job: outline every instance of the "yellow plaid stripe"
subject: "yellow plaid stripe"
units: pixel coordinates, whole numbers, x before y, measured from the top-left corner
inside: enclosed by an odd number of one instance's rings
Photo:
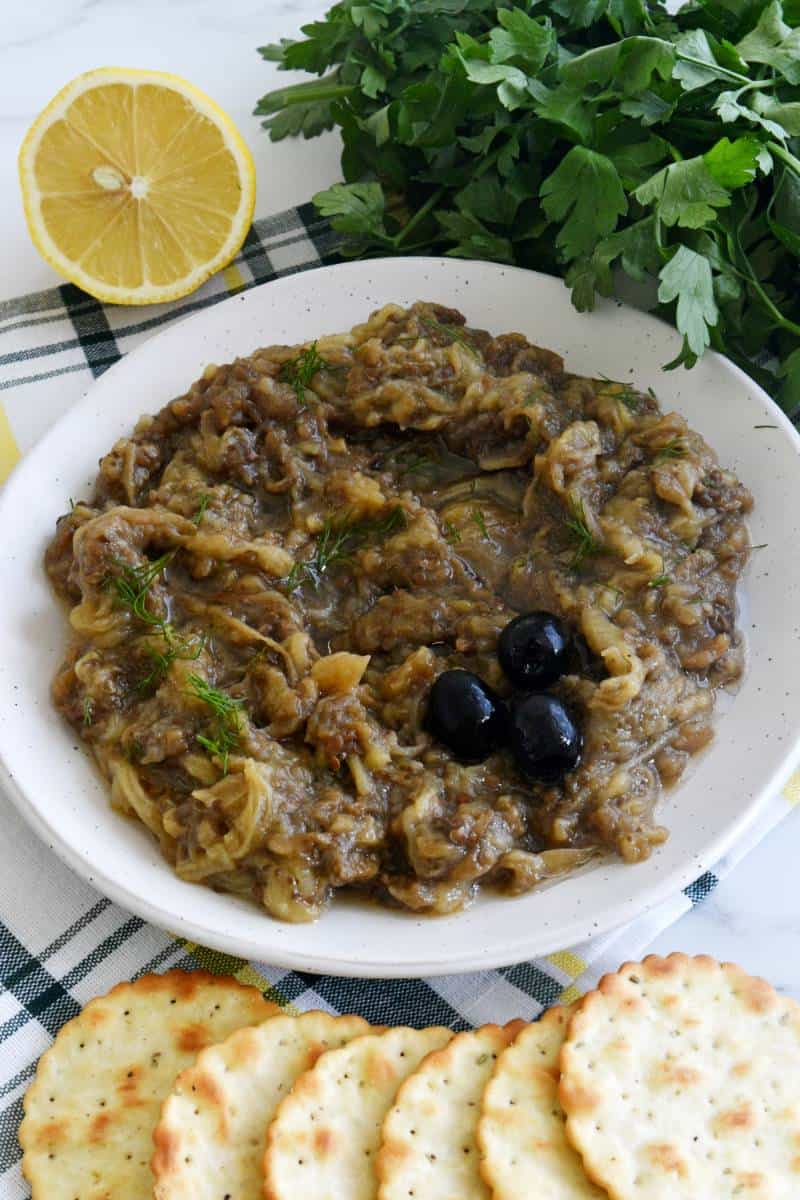
[[[549,962],[574,980],[583,974],[588,968],[588,964],[573,952],[566,950],[553,953],[547,956]],[[574,982],[563,991],[558,1003],[570,1004],[579,999],[582,993]]]
[[[0,484],[4,481],[21,456],[19,448],[12,430],[4,407],[0,403]]]
[[[240,290],[246,286],[246,282],[238,266],[234,262],[223,270],[223,276],[227,290],[232,293]]]
[[[223,975],[231,975],[241,983],[257,987],[264,995],[266,999],[285,1008],[290,1012],[296,1011],[274,986],[246,960],[204,947],[198,944],[178,938],[179,943],[189,953],[202,968],[214,974]]]
[[[800,804],[800,772],[796,772],[790,779],[784,788],[783,795],[788,802],[794,806]]]

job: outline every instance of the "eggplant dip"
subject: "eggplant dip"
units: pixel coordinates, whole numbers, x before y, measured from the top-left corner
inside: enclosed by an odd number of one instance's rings
[[[45,559],[52,585],[70,606],[71,646],[53,685],[55,705],[88,746],[109,785],[113,808],[145,824],[180,877],[252,899],[283,921],[314,920],[339,887],[417,912],[448,913],[464,907],[484,883],[507,894],[520,894],[606,851],[636,863],[668,836],[653,816],[660,796],[712,737],[715,692],[740,678],[744,647],[736,626],[736,583],[747,560],[749,493],[677,413],[661,413],[655,397],[626,384],[570,375],[559,356],[514,333],[495,335],[466,326],[462,314],[432,303],[385,307],[351,331],[298,347],[272,346],[223,367],[209,366],[188,392],[140,423],[102,459],[93,495],[61,518]]]

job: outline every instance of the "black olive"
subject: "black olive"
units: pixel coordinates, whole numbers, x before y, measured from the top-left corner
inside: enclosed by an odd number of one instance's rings
[[[544,612],[533,612],[516,617],[503,629],[498,642],[498,657],[504,672],[513,683],[525,689],[544,688],[556,681],[565,672],[570,640],[569,632],[565,624],[552,614]]]
[[[431,688],[425,724],[430,733],[448,747],[459,760],[466,762],[481,762],[508,739],[508,714],[504,701],[477,675],[462,669],[452,669],[444,672],[438,677]]]
[[[510,746],[517,765],[522,773],[532,780],[545,782],[555,781],[578,764],[582,748],[582,736],[571,715],[562,702],[552,695],[535,693],[518,700],[511,715]]]

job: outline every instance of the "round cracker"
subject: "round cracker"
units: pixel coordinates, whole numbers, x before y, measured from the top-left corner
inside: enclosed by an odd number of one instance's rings
[[[156,1148],[152,1163],[156,1200],[219,1200],[223,1194],[231,1200],[258,1200],[262,1193],[265,1132],[279,1104],[289,1093],[298,1076],[311,1067],[322,1053],[370,1031],[369,1023],[357,1016],[335,1016],[311,1011],[296,1017],[276,1016],[259,1026],[238,1030],[221,1043],[202,1051],[195,1064],[179,1076],[163,1107],[153,1138]]]
[[[527,1026],[501,1055],[483,1096],[477,1132],[477,1140],[482,1156],[480,1167],[484,1179],[492,1190],[493,1200],[527,1200],[535,1196],[539,1200],[601,1200],[605,1195],[586,1176],[579,1156],[567,1140],[564,1127],[565,1117],[558,1099],[559,1057],[573,1008],[558,1006],[546,1011],[538,1021]]]
[[[481,1097],[499,1056],[526,1023],[517,1020],[502,1028],[493,1024],[456,1035],[443,1049],[430,1053],[400,1088],[396,1101],[383,1122],[380,1149],[375,1161],[379,1200],[453,1200],[489,1200],[489,1193],[479,1173],[479,1155],[475,1137]]]
[[[560,1097],[568,1116],[567,1135],[581,1153],[588,1173],[616,1200],[788,1200],[800,1195],[800,1006],[732,964],[721,964],[710,958],[673,954],[666,958],[651,956],[639,964],[626,963],[617,973],[605,976],[574,1015],[562,1053]]]
[[[176,1075],[190,1064],[200,1050],[242,1026],[261,1022],[281,1009],[265,1000],[258,989],[204,971],[190,972],[175,970],[116,985],[107,995],[91,1000],[80,1014],[63,1026],[51,1047],[41,1057],[33,1083],[26,1094],[19,1137],[23,1152],[23,1173],[31,1184],[33,1200],[137,1200],[152,1194],[152,1133],[162,1102],[174,1083]]]
[[[329,1200],[333,1197],[345,1197],[349,1200],[375,1200],[378,1185],[372,1164],[380,1143],[381,1126],[402,1082],[416,1069],[423,1057],[446,1044],[454,1035],[442,1026],[418,1030],[398,1026],[383,1033],[358,1037],[342,1048],[322,1054],[313,1068],[300,1076],[290,1096],[281,1104],[268,1131],[264,1167],[266,1200]]]

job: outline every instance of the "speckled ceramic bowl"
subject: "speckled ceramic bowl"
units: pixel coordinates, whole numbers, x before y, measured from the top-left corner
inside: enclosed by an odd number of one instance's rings
[[[756,815],[761,801],[778,789],[800,756],[800,438],[762,390],[733,365],[711,353],[691,372],[661,370],[680,348],[676,332],[648,315],[608,302],[591,315],[577,314],[561,281],[535,273],[485,263],[406,258],[354,263],[293,275],[222,302],[162,331],[107,372],[17,467],[0,500],[1,581],[3,602],[0,608],[0,751],[9,792],[38,833],[69,865],[116,901],[156,924],[232,954],[311,971],[376,977],[434,975],[507,964],[566,947],[628,921],[690,882],[719,858]],[[485,894],[471,909],[451,917],[427,919],[339,898],[316,925],[282,925],[252,905],[177,879],[144,829],[110,810],[105,786],[50,705],[49,684],[64,650],[67,623],[41,568],[44,548],[70,496],[86,495],[99,458],[142,412],[155,410],[187,387],[209,361],[220,363],[271,342],[293,343],[351,327],[387,301],[407,303],[423,298],[462,309],[471,324],[502,332],[518,329],[533,341],[561,352],[572,370],[634,381],[640,388],[653,387],[664,409],[676,408],[703,435],[756,496],[750,523],[755,552],[743,586],[741,623],[749,642],[749,666],[743,684],[720,718],[715,742],[663,804],[659,817],[671,830],[669,841],[642,865],[604,862],[515,900]]]

